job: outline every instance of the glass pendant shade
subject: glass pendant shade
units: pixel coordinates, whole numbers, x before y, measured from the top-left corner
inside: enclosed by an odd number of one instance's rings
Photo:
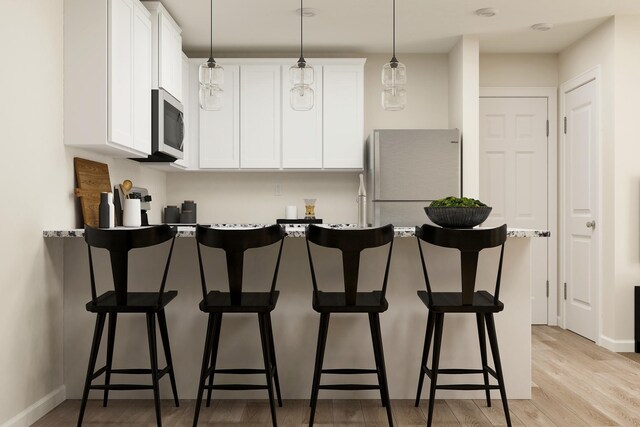
[[[300,111],[307,111],[312,109],[314,105],[314,91],[309,85],[294,85],[290,91],[290,104],[293,110]]]
[[[384,86],[382,93],[382,105],[385,110],[392,111],[400,111],[404,109],[406,104],[407,97],[406,90],[403,86]]]
[[[291,85],[305,85],[309,86],[313,84],[314,80],[314,71],[313,67],[309,65],[304,62],[299,62],[289,68],[289,77]]]
[[[201,86],[208,86],[213,85],[218,86],[222,86],[224,82],[224,69],[218,64],[210,58],[208,61],[200,65],[199,70],[199,82]]]
[[[222,109],[224,105],[223,91],[222,88],[217,85],[213,85],[205,86],[201,84],[199,91],[199,100],[200,108],[207,111],[217,111]]]
[[[402,63],[396,61],[392,61],[383,65],[382,74],[382,85],[387,86],[404,85],[407,83],[406,66]]]

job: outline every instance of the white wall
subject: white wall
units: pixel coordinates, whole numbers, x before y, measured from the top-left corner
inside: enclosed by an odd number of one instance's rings
[[[0,104],[3,129],[3,165],[0,169],[0,179],[5,185],[5,200],[0,211],[0,221],[3,225],[0,249],[0,277],[4,304],[0,314],[0,415],[0,425],[27,425],[64,398],[62,329],[63,291],[62,240],[43,240],[42,231],[49,228],[73,228],[78,221],[73,193],[73,155],[101,161],[107,160],[79,150],[66,149],[63,144],[63,0],[33,0],[11,1],[2,0],[0,4],[0,51],[3,57],[0,72],[0,91],[8,102]],[[109,161],[112,183],[129,176],[138,184],[148,184],[154,191],[158,205],[165,203],[164,174],[144,169],[128,160]],[[90,342],[77,351],[88,351]]]
[[[615,176],[614,150],[615,146],[615,115],[614,106],[615,72],[614,50],[615,42],[615,19],[610,19],[590,33],[560,53],[559,58],[559,80],[561,84],[599,65],[601,69],[602,77],[600,86],[601,90],[601,159],[602,169],[601,173],[602,193],[601,203],[602,213],[600,232],[602,244],[602,270],[601,315],[602,335],[613,339],[616,335],[614,319],[616,308],[614,304],[614,293],[610,291],[615,285],[615,272],[616,258],[614,242],[614,232],[616,228],[615,215],[615,210],[626,209],[632,204],[625,200],[622,206],[614,208],[616,200],[614,196]],[[559,110],[560,118],[565,114]]]
[[[267,173],[237,172],[176,172],[168,174],[167,189],[167,200],[169,204],[177,204],[187,199],[194,199],[198,204],[198,222],[251,222],[268,223],[284,216],[285,205],[297,205],[299,216],[303,215],[303,197],[318,197],[316,214],[327,222],[352,223],[357,221],[357,209],[356,198],[358,187],[358,172],[302,173],[277,172]],[[445,54],[415,54],[401,55],[399,59],[408,67],[408,100],[405,110],[397,112],[385,111],[381,105],[381,84],[380,75],[383,64],[389,60],[389,55],[385,54],[368,55],[365,66],[364,95],[365,138],[376,128],[448,128],[448,60]],[[275,184],[281,185],[281,196],[275,196]]]
[[[463,168],[463,196],[478,198],[479,194],[480,161],[479,152],[479,42],[477,38],[463,35],[448,55],[449,65],[449,127],[461,129],[463,144],[462,150]]]
[[[558,54],[481,54],[479,63],[480,83],[480,87],[558,87]]]

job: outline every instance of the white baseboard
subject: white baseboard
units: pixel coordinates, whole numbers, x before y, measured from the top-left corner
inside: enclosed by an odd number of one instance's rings
[[[634,352],[635,348],[635,340],[615,340],[611,338],[601,335],[599,344],[603,347],[611,351],[616,352]]]
[[[66,389],[64,385],[50,393],[31,405],[11,419],[0,425],[0,427],[27,427],[33,424],[64,401],[66,397]]]

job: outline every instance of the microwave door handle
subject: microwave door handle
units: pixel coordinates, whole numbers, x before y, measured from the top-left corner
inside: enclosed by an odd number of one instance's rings
[[[179,125],[179,132],[180,132],[179,136],[180,144],[180,148],[179,146],[180,151],[183,151],[184,141],[184,124],[183,113],[179,113],[178,117]]]

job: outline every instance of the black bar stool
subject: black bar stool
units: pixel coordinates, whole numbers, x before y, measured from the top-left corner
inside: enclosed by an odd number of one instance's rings
[[[383,406],[386,406],[389,425],[393,425],[380,327],[379,314],[387,310],[388,303],[385,297],[394,236],[393,225],[369,229],[351,229],[341,230],[309,225],[306,231],[306,238],[313,288],[313,309],[320,314],[320,323],[311,398],[311,410],[309,426],[313,426],[319,390],[366,390],[379,389]],[[331,313],[368,313],[376,366],[376,369],[322,369],[330,316]],[[318,288],[309,242],[324,247],[338,249],[342,252],[344,285],[345,292],[322,292]],[[363,250],[382,246],[389,243],[389,249],[381,291],[365,292],[357,292],[360,256]],[[322,374],[376,374],[378,378],[378,385],[366,384],[320,384]]]
[[[103,406],[107,406],[109,390],[134,390],[153,389],[157,425],[161,426],[161,415],[159,389],[159,379],[169,373],[175,404],[179,406],[178,397],[164,309],[167,304],[177,296],[177,291],[164,291],[176,234],[176,229],[166,225],[147,228],[135,229],[104,230],[85,227],[85,240],[88,246],[92,300],[85,305],[88,312],[97,313],[97,317],[79,416],[77,425],[81,427],[90,389],[104,390]],[[146,313],[151,369],[113,369],[112,364],[117,318],[118,313]],[[128,292],[128,254],[131,249],[144,248],[167,242],[171,241],[159,292]],[[91,247],[107,249],[110,254],[111,266],[115,291],[106,292],[97,297]],[[111,374],[135,374],[151,375],[152,385],[130,384],[110,384]],[[109,317],[106,365],[96,371],[95,367],[107,313]],[[167,365],[163,370],[158,368],[156,337],[156,315],[157,317]],[[93,380],[105,373],[105,385],[92,385]]]
[[[507,233],[507,224],[491,229],[446,229],[426,224],[415,228],[427,291],[418,291],[418,296],[428,308],[428,317],[415,406],[418,407],[425,374],[431,379],[427,425],[432,425],[435,394],[437,389],[461,390],[485,390],[487,405],[491,407],[490,390],[499,388],[504,409],[507,426],[511,424],[493,314],[504,310],[504,305],[499,300],[499,296],[504,250]],[[474,313],[476,317],[482,365],[482,369],[439,369],[439,364],[444,318],[444,313]],[[420,239],[435,246],[459,249],[461,256],[461,292],[432,292]],[[494,296],[485,290],[475,291],[475,286],[479,252],[484,249],[501,246]],[[483,374],[484,384],[463,384],[437,385],[438,374]],[[494,362],[495,370],[488,366],[486,348],[485,321]],[[432,338],[434,345],[431,370],[426,366]],[[489,385],[489,374],[497,379],[498,385]]]
[[[207,406],[210,406],[212,390],[244,390],[267,389],[270,403],[273,425],[277,427],[277,420],[273,392],[274,382],[279,406],[282,406],[270,312],[274,310],[280,293],[275,290],[284,240],[286,233],[281,225],[273,225],[268,227],[238,230],[230,229],[214,229],[202,226],[197,226],[196,235],[203,299],[199,306],[201,311],[208,313],[208,323],[193,426],[197,426],[204,389],[207,389]],[[258,317],[265,369],[216,369],[216,363],[223,313],[256,313]],[[243,268],[244,254],[246,250],[268,246],[280,242],[273,278],[269,292],[243,292]],[[226,257],[229,292],[207,291],[203,262],[200,245],[224,250]],[[266,374],[266,385],[241,384],[213,384],[214,374]]]

